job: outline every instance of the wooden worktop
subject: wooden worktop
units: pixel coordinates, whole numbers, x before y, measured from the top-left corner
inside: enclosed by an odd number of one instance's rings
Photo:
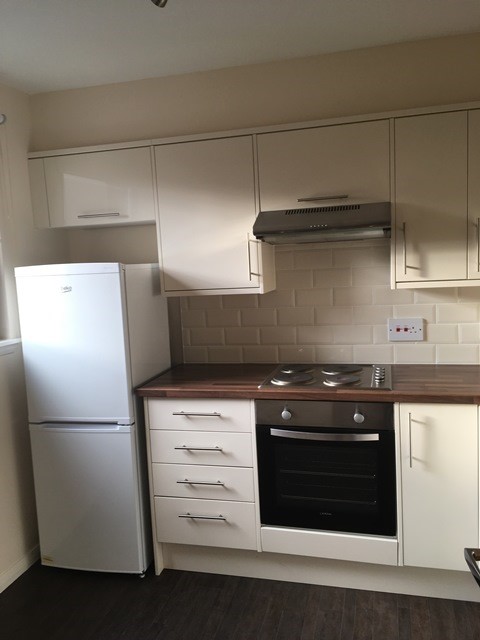
[[[291,389],[284,387],[263,389],[257,387],[268,377],[278,364],[185,364],[173,368],[156,378],[137,388],[136,393],[143,397],[187,397],[200,398],[204,397],[260,399],[264,398],[288,400],[298,399],[313,400],[324,400],[410,402],[435,402],[480,404],[480,365],[392,365],[393,391],[350,389],[305,388]]]

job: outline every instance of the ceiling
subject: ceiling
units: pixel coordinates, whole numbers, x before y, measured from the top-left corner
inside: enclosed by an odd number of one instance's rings
[[[169,0],[164,8],[157,7],[149,0],[0,0],[0,82],[31,93],[74,88],[288,59],[441,36],[480,32],[480,0]]]

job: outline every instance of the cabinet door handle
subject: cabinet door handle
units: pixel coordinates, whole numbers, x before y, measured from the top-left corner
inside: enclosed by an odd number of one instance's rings
[[[297,201],[298,203],[305,202],[311,202],[331,200],[344,199],[348,199],[350,195],[346,194],[342,194],[338,195],[329,195],[314,197],[308,197],[298,198]]]
[[[199,485],[206,486],[225,486],[225,483],[221,481],[193,481],[186,479],[182,480],[176,480],[177,484]]]
[[[476,222],[476,232],[477,258],[477,271],[480,271],[480,218],[477,217]]]
[[[181,518],[185,518],[195,520],[209,520],[222,521],[226,522],[227,521],[226,517],[220,514],[218,516],[196,515],[188,513],[184,514],[179,514],[178,517]]]
[[[260,242],[260,241],[253,239],[252,239],[247,236],[247,243],[248,259],[249,281],[252,281],[252,276],[256,276],[259,277],[262,275],[260,273],[252,271],[251,254],[251,249],[250,247],[251,243],[255,243],[257,246]],[[258,255],[257,257],[257,263],[258,261]]]
[[[221,413],[217,412],[192,412],[180,411],[178,412],[172,412],[173,417],[174,416],[197,417],[221,417],[222,415]]]
[[[212,447],[196,447],[192,446],[182,445],[183,446],[178,446],[174,447],[175,450],[196,451],[206,451],[219,452],[223,452],[222,448],[218,446]]]
[[[119,217],[121,213],[117,212],[107,212],[105,213],[89,213],[79,214],[78,213],[77,218],[93,218],[112,217]]]
[[[409,411],[408,416],[408,422],[409,442],[409,467],[412,468],[413,466],[412,444],[412,423],[411,414]]]
[[[405,276],[407,273],[407,241],[406,228],[406,224],[404,221],[402,225],[403,243],[403,272]]]

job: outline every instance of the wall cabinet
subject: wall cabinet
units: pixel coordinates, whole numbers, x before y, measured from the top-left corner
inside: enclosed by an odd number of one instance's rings
[[[36,225],[40,227],[76,227],[151,223],[155,222],[155,207],[153,169],[150,147],[100,151],[29,159],[29,165],[31,189]]]
[[[169,543],[257,550],[257,511],[255,503],[255,490],[252,435],[254,417],[250,400],[176,399],[149,399],[145,401],[148,432],[149,465],[155,541],[159,543]],[[159,551],[156,547],[157,573],[160,569],[158,559]]]
[[[384,202],[390,201],[390,167],[389,120],[372,121],[261,134],[257,136],[260,204],[262,210],[277,210],[315,206],[325,200],[334,200],[339,196],[347,196],[351,199]]]
[[[480,219],[480,112],[473,110],[441,113],[400,118],[395,119],[395,213],[396,223],[395,260],[395,282],[398,287],[425,286],[453,286],[465,284],[480,285],[480,267],[479,225]]]
[[[467,570],[463,555],[464,547],[479,547],[478,426],[477,407],[472,405],[412,404],[401,404],[400,409],[401,472],[402,491],[403,547],[404,565],[409,566],[456,570]]]
[[[253,141],[252,136],[235,137],[160,145],[155,148],[155,154],[159,207],[159,239],[163,278],[163,289],[167,295],[241,293],[262,293],[274,288],[273,248],[255,240],[251,234],[257,210],[254,170]]]

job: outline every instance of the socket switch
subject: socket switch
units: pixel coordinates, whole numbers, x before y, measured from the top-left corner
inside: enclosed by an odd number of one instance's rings
[[[423,318],[388,318],[388,341],[422,341],[424,338],[423,323]]]

